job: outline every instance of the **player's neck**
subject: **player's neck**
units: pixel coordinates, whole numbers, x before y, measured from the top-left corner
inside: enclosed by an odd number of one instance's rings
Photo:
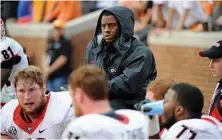
[[[110,106],[108,101],[106,100],[100,100],[102,101],[98,101],[91,103],[90,108],[88,107],[85,112],[84,114],[89,114],[96,113],[97,114],[111,111],[112,109]]]

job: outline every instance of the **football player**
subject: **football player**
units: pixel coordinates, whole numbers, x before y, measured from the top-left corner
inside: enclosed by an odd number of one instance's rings
[[[108,98],[108,85],[105,72],[101,69],[94,65],[86,65],[81,67],[75,71],[70,75],[69,82],[69,92],[72,98],[73,105],[75,108],[75,113],[78,118],[77,118],[71,122],[65,131],[62,137],[64,139],[148,139],[148,124],[149,122],[146,116],[145,116],[140,112],[132,110],[112,110],[109,103]]]
[[[164,127],[168,129],[168,130],[165,135],[160,139],[218,139],[222,138],[221,127],[221,126],[220,122],[216,119],[210,116],[202,115],[201,111],[202,111],[203,108],[204,98],[201,91],[196,87],[189,84],[183,83],[177,83],[179,84],[174,84],[167,92],[164,98],[164,114],[161,116],[165,119],[162,119],[162,123]],[[156,121],[156,126],[158,123],[158,121]]]
[[[28,67],[28,59],[23,50],[22,46],[17,42],[11,38],[5,36],[5,32],[4,23],[2,19],[0,19],[1,29],[1,37],[0,52],[1,72],[1,103],[3,104],[15,98],[15,89],[13,83],[14,73],[18,70],[24,69],[24,68]]]
[[[15,81],[16,95],[18,99],[14,99],[9,102],[2,108],[0,112],[1,118],[1,139],[7,138],[20,139],[59,139],[63,131],[66,126],[74,116],[72,104],[70,96],[68,92],[48,94],[45,94],[46,90],[45,84],[43,78],[43,74],[38,67],[30,66],[22,70],[16,72],[15,77]]]

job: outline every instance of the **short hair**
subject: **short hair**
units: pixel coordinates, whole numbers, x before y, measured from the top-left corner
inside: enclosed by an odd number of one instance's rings
[[[155,100],[160,100],[164,99],[164,97],[167,91],[174,83],[174,81],[170,79],[157,79],[159,80],[155,80],[150,83],[147,87],[147,90],[145,91],[152,91],[154,93],[153,96]]]
[[[80,88],[85,92],[88,97],[96,101],[99,100],[109,99],[108,98],[108,84],[105,72],[101,69],[95,65],[85,65],[78,68],[78,69],[72,72],[69,78],[69,83],[72,89],[79,88]]]
[[[41,70],[39,70],[41,69],[35,66],[28,66],[27,68],[20,70],[15,73],[14,79],[14,83],[15,89],[20,78],[21,79],[26,79],[24,80],[30,79],[35,83],[39,85],[41,89],[42,88],[43,88],[44,83],[45,85],[43,78],[43,74]]]
[[[179,104],[185,108],[188,112],[191,118],[200,118],[202,113],[201,111],[202,111],[204,103],[204,98],[202,93],[200,89],[190,84],[186,83],[177,83],[179,84],[175,84],[170,88],[175,91],[176,95],[176,98]]]

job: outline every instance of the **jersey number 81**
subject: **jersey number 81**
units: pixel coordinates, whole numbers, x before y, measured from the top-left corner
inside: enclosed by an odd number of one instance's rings
[[[14,56],[14,54],[10,47],[8,47],[7,50],[2,50],[1,53],[2,54],[4,59],[6,60],[12,58],[10,57]]]

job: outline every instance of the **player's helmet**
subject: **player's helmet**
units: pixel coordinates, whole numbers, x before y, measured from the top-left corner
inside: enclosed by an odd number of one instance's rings
[[[3,20],[0,18],[1,30],[1,38],[5,36],[5,29]]]

